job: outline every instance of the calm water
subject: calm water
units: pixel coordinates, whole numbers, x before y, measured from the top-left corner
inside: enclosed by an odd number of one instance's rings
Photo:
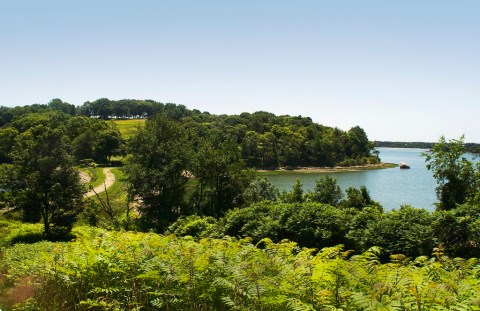
[[[397,209],[402,205],[407,204],[415,207],[433,210],[436,199],[435,189],[436,183],[431,172],[426,169],[425,160],[420,154],[427,150],[419,149],[378,148],[382,162],[399,164],[402,161],[408,163],[412,169],[403,169],[395,168],[349,172],[344,172],[328,173],[332,177],[336,178],[342,189],[352,186],[357,188],[363,185],[367,187],[372,198],[381,203],[385,210]],[[298,177],[303,185],[304,191],[313,190],[316,180],[327,173],[307,173],[283,172],[276,172],[274,173],[266,173],[261,175],[266,177],[276,186],[281,190],[290,190]]]

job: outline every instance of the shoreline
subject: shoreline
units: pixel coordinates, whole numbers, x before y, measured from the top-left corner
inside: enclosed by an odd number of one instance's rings
[[[341,166],[331,167],[296,167],[288,168],[284,167],[269,169],[259,169],[255,172],[264,173],[289,172],[302,173],[318,173],[341,172],[369,170],[378,169],[384,169],[398,167],[398,164],[390,163],[380,163],[374,164],[361,165],[345,167]]]

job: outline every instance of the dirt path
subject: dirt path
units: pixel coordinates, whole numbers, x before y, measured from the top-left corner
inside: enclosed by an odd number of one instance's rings
[[[86,193],[85,196],[88,197],[94,196],[96,191],[96,193],[100,193],[105,191],[105,188],[109,188],[112,186],[116,179],[115,180],[115,175],[111,172],[110,168],[104,168],[103,171],[104,176],[105,174],[105,179],[104,184],[101,185],[96,187],[92,190]]]

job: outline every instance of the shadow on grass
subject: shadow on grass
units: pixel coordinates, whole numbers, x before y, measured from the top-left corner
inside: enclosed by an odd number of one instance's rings
[[[27,244],[31,244],[43,241],[60,242],[67,242],[71,241],[77,237],[74,234],[70,233],[63,235],[54,236],[48,239],[44,236],[43,232],[27,232],[29,233],[24,233],[16,235],[10,238],[9,243],[11,245],[13,245],[19,243]]]

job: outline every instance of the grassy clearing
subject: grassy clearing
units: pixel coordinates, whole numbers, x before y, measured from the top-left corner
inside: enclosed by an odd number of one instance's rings
[[[118,214],[120,214],[124,212],[126,204],[126,189],[124,181],[123,183],[124,176],[123,171],[118,168],[112,168],[111,171],[115,176],[115,182],[111,187],[107,189],[107,192],[103,192],[99,193],[99,197],[105,202],[107,202],[107,197],[108,195],[108,200],[114,211]],[[94,196],[93,199],[98,200]]]
[[[138,132],[139,128],[143,127],[145,123],[145,119],[136,119],[132,120],[112,120],[111,122],[116,125],[121,134],[123,138],[124,139],[128,139],[135,135]]]
[[[106,176],[103,172],[103,167],[91,167],[87,168],[82,168],[81,171],[85,173],[90,177],[90,181],[89,182],[85,184],[87,191],[90,189],[90,185],[94,188],[99,186],[103,184],[105,180]]]

